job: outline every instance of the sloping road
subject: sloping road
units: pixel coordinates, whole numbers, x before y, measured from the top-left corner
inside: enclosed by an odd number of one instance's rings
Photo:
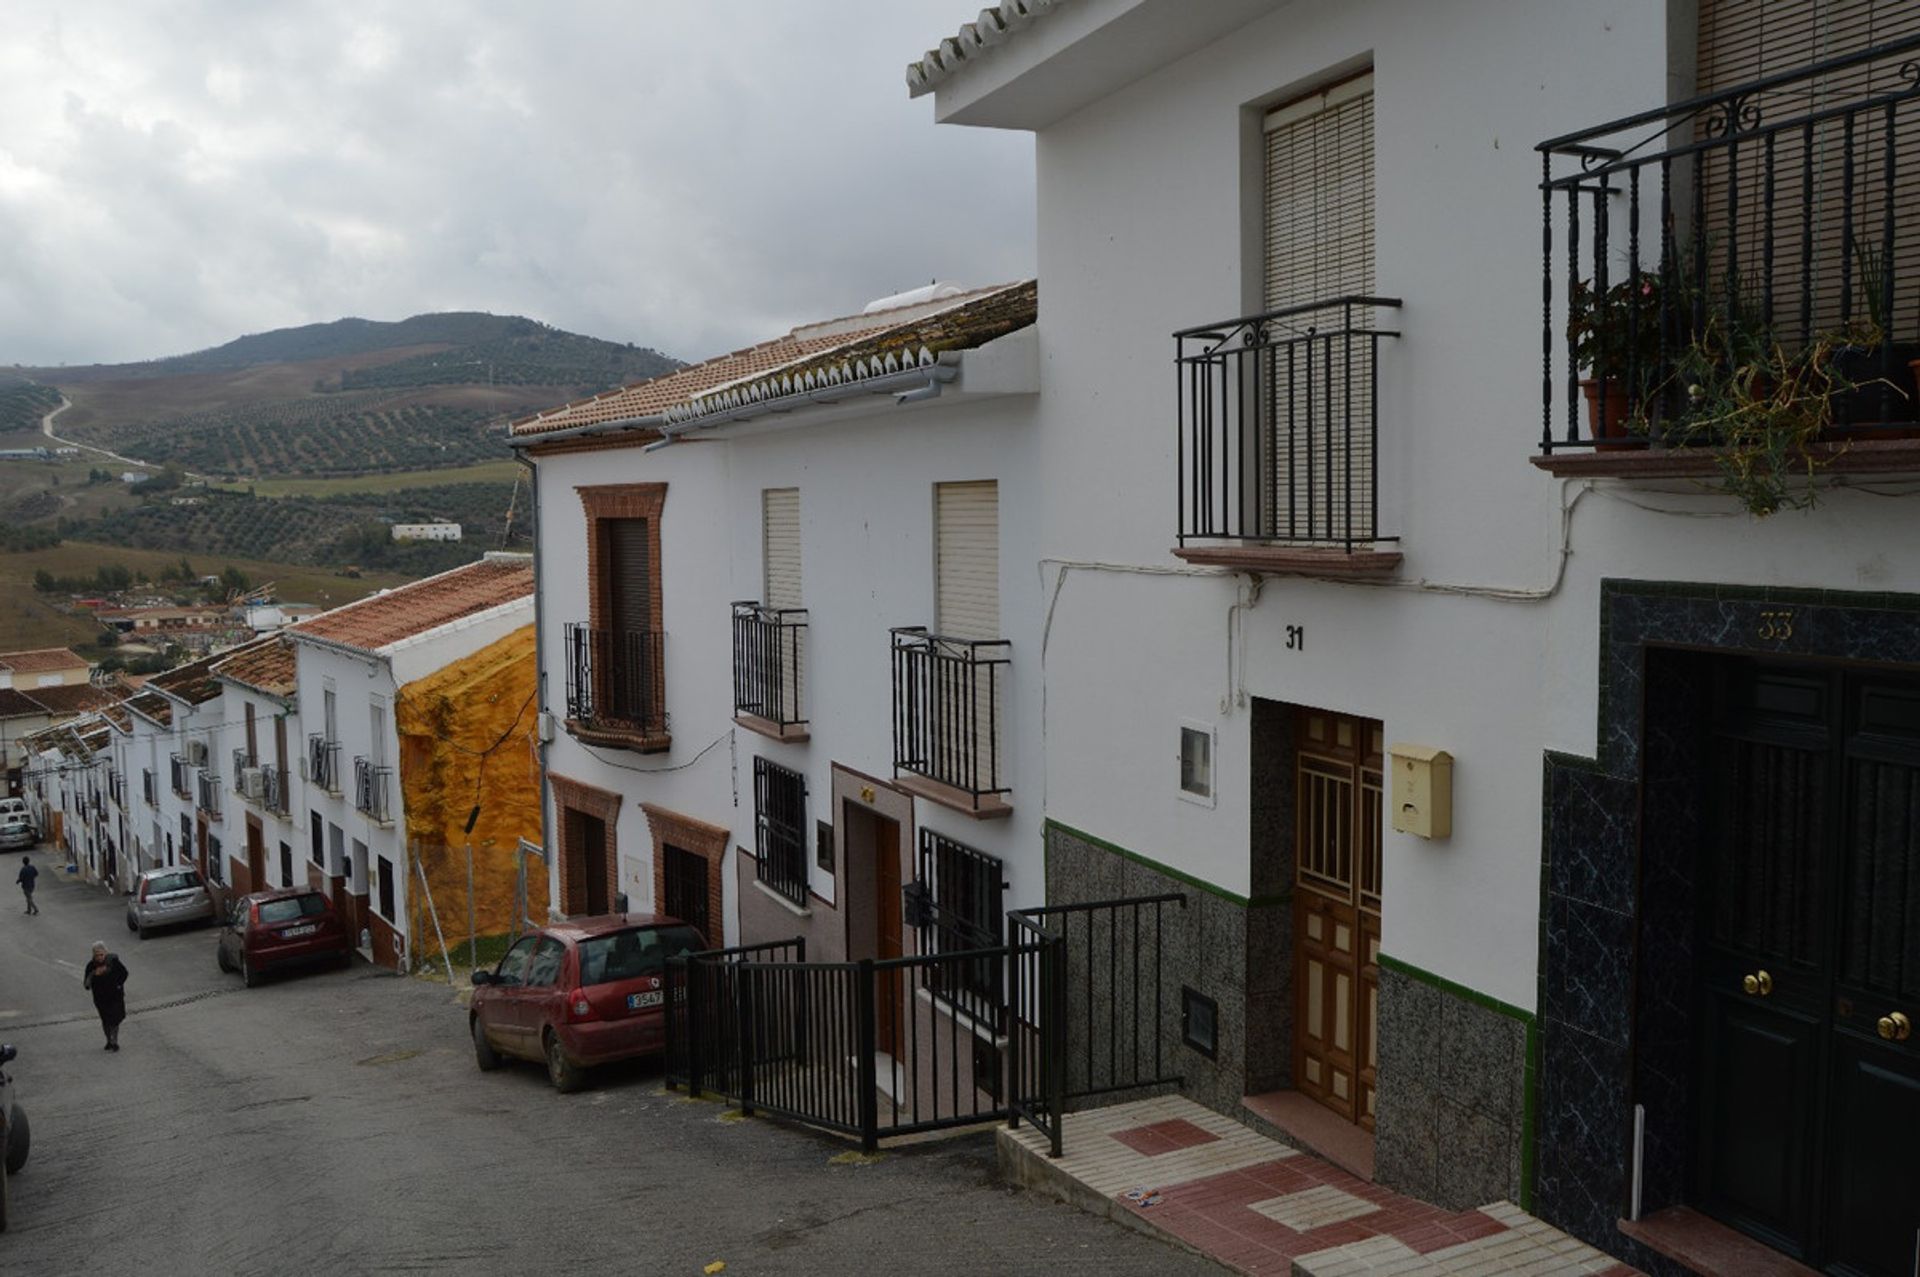
[[[145,470],[155,469],[152,463],[142,461],[92,445],[58,436],[54,433],[53,420],[73,404],[63,394],[61,403],[44,415],[41,420],[41,431],[53,446],[71,447],[95,454],[125,465]]]
[[[0,1236],[0,1271],[22,1274],[544,1272],[692,1275],[721,1260],[727,1274],[1084,1274],[1117,1277],[1218,1273],[1209,1262],[1044,1199],[1000,1188],[994,1179],[991,1140],[979,1135],[892,1152],[866,1165],[837,1140],[760,1120],[730,1120],[723,1107],[664,1093],[656,1066],[613,1071],[582,1095],[558,1096],[532,1066],[478,1074],[460,1010],[444,986],[356,969],[292,978],[249,991],[215,969],[212,932],[195,930],[137,942],[125,929],[123,903],[56,872],[42,874],[41,916],[22,917],[17,893],[0,899],[0,1033],[21,1049],[12,1071],[33,1127],[33,1156],[14,1184],[12,1230]],[[77,973],[96,937],[117,948],[131,972],[121,1053],[108,1054]]]

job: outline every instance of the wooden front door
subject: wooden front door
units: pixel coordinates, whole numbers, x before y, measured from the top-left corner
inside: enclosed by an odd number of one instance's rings
[[[1696,1018],[1696,1136],[1692,1196],[1701,1208],[1823,1271],[1853,1274],[1909,1274],[1920,1246],[1920,1040],[1908,1026],[1920,1019],[1920,681],[1870,673],[1738,662],[1720,669],[1708,745],[1711,791],[1700,866]]]
[[[1293,1062],[1294,1086],[1346,1119],[1372,1131],[1375,1119],[1377,994],[1380,918],[1383,728],[1375,721],[1302,708],[1295,713],[1295,799],[1296,881],[1294,917],[1295,1024]]]
[[[877,960],[902,957],[904,953],[902,911],[902,877],[899,823],[875,813],[872,823],[874,829]],[[876,1048],[898,1060],[902,1052],[904,968],[889,968],[876,974]]]
[[[261,826],[249,818],[246,824],[246,852],[248,871],[247,892],[266,890],[265,847]]]
[[[708,863],[705,858],[672,844],[663,844],[663,907],[665,913],[691,925],[711,944],[715,943],[715,933],[710,926]]]

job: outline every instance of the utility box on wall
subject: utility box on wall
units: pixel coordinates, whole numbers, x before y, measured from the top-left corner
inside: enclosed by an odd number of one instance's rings
[[[1426,746],[1401,743],[1390,748],[1392,826],[1394,830],[1430,839],[1448,838],[1451,833],[1451,810],[1452,756],[1446,751]]]

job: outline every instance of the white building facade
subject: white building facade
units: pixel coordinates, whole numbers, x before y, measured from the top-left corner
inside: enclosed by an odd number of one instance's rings
[[[1627,1218],[1687,1208],[1832,1271],[1906,1272],[1920,1225],[1920,1157],[1884,1124],[1920,1122],[1920,1050],[1910,1037],[1919,953],[1920,828],[1901,813],[1915,776],[1920,580],[1901,475],[1920,467],[1901,421],[1920,232],[1894,185],[1917,155],[1911,8],[1770,4],[1771,22],[1741,25],[1733,3],[1177,3],[1171,0],[1003,4],[908,71],[944,123],[1029,130],[1036,136],[1042,346],[1037,564],[1049,608],[1045,649],[1048,902],[1181,889],[1190,899],[1166,988],[1205,1029],[1180,1043],[1186,1091],[1223,1111],[1281,1123],[1304,1101],[1365,1132],[1381,1181],[1456,1207],[1507,1198],[1636,1263],[1664,1263]],[[1825,330],[1868,319],[1870,284],[1884,313],[1864,347],[1899,392],[1867,410],[1814,401],[1817,505],[1757,519],[1702,443],[1739,440],[1689,405],[1716,395],[1784,430],[1774,390],[1810,367]],[[1741,322],[1780,360],[1757,396],[1734,383],[1715,323]],[[1818,80],[1829,121],[1807,121],[1807,80],[1770,99],[1745,84],[1886,43]],[[1632,404],[1637,423],[1614,437],[1580,403],[1583,377]],[[1596,348],[1570,338],[1568,299],[1586,289],[1610,297]],[[1832,910],[1800,921],[1763,902],[1773,890]],[[1536,143],[1647,115],[1546,154]]]

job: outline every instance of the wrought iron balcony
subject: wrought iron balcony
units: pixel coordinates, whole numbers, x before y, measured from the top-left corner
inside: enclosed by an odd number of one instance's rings
[[[275,764],[266,764],[261,767],[261,801],[266,810],[277,815],[286,816],[290,810],[285,773]]]
[[[1175,332],[1178,387],[1177,475],[1179,499],[1179,543],[1226,542],[1343,549],[1349,552],[1396,540],[1379,528],[1378,364],[1382,339],[1400,335],[1377,324],[1377,312],[1399,308],[1399,299],[1344,296]]]
[[[232,750],[232,767],[233,783],[236,790],[242,790],[245,773],[257,765],[254,757],[245,747]]]
[[[1920,163],[1920,36],[1800,67],[1542,142],[1542,453],[1763,446],[1781,426],[1794,429],[1789,451],[1796,455],[1813,441],[1909,437],[1920,415],[1911,360],[1920,360],[1920,224],[1911,216],[1913,175]]]
[[[340,746],[338,742],[326,739],[323,735],[316,733],[308,737],[307,771],[309,782],[319,789],[337,798],[341,793],[341,783]]]
[[[184,799],[192,797],[192,770],[181,754],[172,754],[169,761],[170,788],[174,795]]]
[[[221,782],[218,774],[208,769],[200,769],[197,778],[196,806],[201,810],[211,815],[218,816],[221,812]]]
[[[755,601],[735,601],[732,606],[734,713],[765,721],[781,736],[802,734],[808,722],[804,704],[804,652],[808,621],[806,609],[770,609]]]
[[[392,768],[385,766],[377,766],[365,757],[355,757],[354,762],[354,796],[356,809],[378,823],[388,823],[392,820],[389,796]]]
[[[974,809],[1010,791],[1002,771],[1001,730],[1003,678],[1011,663],[1011,643],[1006,640],[966,640],[932,634],[920,626],[891,629],[894,774],[912,773],[958,793]]]
[[[568,723],[577,729],[615,739],[613,743],[635,744],[642,748],[664,747],[668,723],[664,700],[664,633],[599,629],[580,624],[567,624],[563,633],[567,656],[565,693]]]
[[[149,807],[157,805],[157,791],[154,773],[149,769],[142,769],[142,791],[144,800]]]

